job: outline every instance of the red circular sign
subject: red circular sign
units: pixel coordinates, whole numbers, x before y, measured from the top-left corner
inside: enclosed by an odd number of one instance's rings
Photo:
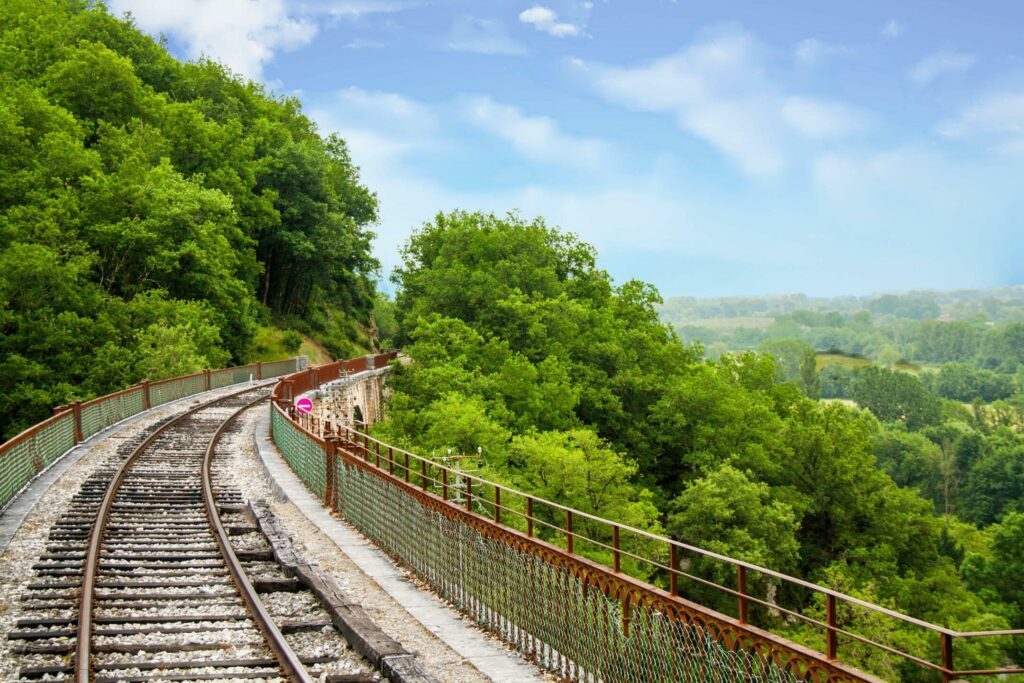
[[[306,397],[300,397],[295,403],[295,407],[297,411],[304,413],[311,413],[313,409],[313,405],[311,400]]]

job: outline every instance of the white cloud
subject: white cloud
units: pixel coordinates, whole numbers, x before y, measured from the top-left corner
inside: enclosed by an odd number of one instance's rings
[[[883,38],[894,39],[900,36],[904,33],[904,28],[902,24],[893,19],[889,19],[882,27],[880,30],[880,34]]]
[[[358,87],[350,87],[340,91],[337,95],[337,103],[344,114],[351,119],[357,118],[378,124],[382,123],[399,126],[406,130],[410,128],[432,130],[436,129],[438,123],[436,114],[431,107],[396,93],[366,90]]]
[[[750,34],[736,29],[727,29],[699,40],[680,52],[637,67],[619,67],[576,63],[580,73],[607,99],[636,110],[670,114],[683,130],[709,143],[751,176],[769,176],[778,174],[788,166],[792,157],[807,140],[842,137],[858,131],[866,125],[868,116],[846,105],[786,94],[765,71],[767,56]]]
[[[422,2],[415,0],[321,0],[313,3],[313,7],[317,8],[317,12],[337,17],[358,18],[368,15],[382,13],[390,13],[399,12],[423,4]]]
[[[472,124],[508,142],[523,155],[535,161],[569,166],[592,170],[607,163],[610,153],[607,145],[599,140],[574,137],[563,132],[555,120],[544,116],[528,116],[515,107],[497,102],[486,96],[476,96],[465,99],[462,104],[463,114]]]
[[[741,166],[745,172],[755,175],[770,175],[779,172],[785,164],[785,154],[777,139],[778,116],[764,116],[771,109],[770,96],[763,84],[760,71],[758,50],[752,38],[746,33],[732,31],[699,42],[678,53],[635,68],[586,65],[584,71],[597,91],[607,99],[637,110],[668,113],[673,115],[681,128],[713,145]]]
[[[908,76],[911,81],[920,88],[928,85],[941,76],[954,76],[964,73],[976,63],[976,57],[970,54],[952,51],[939,51],[925,57],[908,70]]]
[[[828,44],[814,38],[810,38],[801,41],[797,44],[794,50],[794,56],[797,62],[802,66],[807,67],[811,67],[815,66],[829,57],[846,55],[850,53],[850,49],[844,46]]]
[[[109,0],[108,5],[114,13],[131,12],[140,28],[150,32],[162,32],[180,39],[192,58],[204,55],[222,62],[234,71],[249,78],[260,79],[264,65],[280,50],[292,50],[309,43],[317,32],[315,22],[290,12],[283,0],[176,0],[172,2],[153,2],[149,0]]]
[[[869,117],[861,111],[845,104],[825,101],[807,97],[794,96],[786,99],[781,110],[783,118],[791,128],[806,137],[815,139],[839,138],[848,136],[864,130],[870,125]]]
[[[532,25],[535,29],[549,34],[556,37],[574,37],[582,35],[582,27],[569,22],[560,21],[556,12],[546,6],[536,5],[520,13],[519,18],[521,22]],[[592,7],[583,6],[588,10]]]
[[[1024,92],[1004,92],[991,94],[964,109],[958,116],[941,124],[938,128],[938,133],[951,138],[964,138],[972,136],[987,136],[995,141],[995,150],[1010,154],[1018,154],[1024,152]]]
[[[456,19],[448,38],[447,47],[452,50],[482,54],[501,55],[521,55],[526,53],[526,49],[507,34],[502,24],[497,21],[467,16],[463,16]]]

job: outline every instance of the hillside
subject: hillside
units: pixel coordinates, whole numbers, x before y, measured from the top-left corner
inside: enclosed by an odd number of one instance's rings
[[[209,61],[180,63],[160,44],[95,3],[78,0],[3,0],[0,4],[0,320],[0,378],[7,389],[0,399],[0,434],[8,436],[49,414],[51,406],[117,389],[145,377],[154,379],[254,358],[253,337],[260,326],[305,334],[337,357],[368,347],[377,263],[370,253],[369,225],[376,220],[377,198],[363,185],[341,138],[321,136],[295,99],[276,96]]]

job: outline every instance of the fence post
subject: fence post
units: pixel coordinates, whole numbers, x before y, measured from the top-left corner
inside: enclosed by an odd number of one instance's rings
[[[471,512],[471,501],[472,497],[471,480],[469,477],[464,477],[466,485],[466,495],[465,506],[467,511]]]
[[[257,361],[256,366],[256,380],[263,380],[262,371],[263,365],[262,361]]]
[[[83,436],[82,419],[82,402],[80,400],[73,402],[72,407],[74,418],[74,443],[77,444],[84,440]]]
[[[676,572],[678,565],[678,550],[676,544],[670,544],[670,557],[669,561],[670,573],[670,594],[674,596],[678,595],[678,577]]]
[[[527,534],[529,538],[533,536],[533,497],[527,497],[526,506],[527,528]]]
[[[737,565],[737,578],[738,604],[738,619],[741,624],[746,623],[748,615],[748,606],[746,596],[747,589],[746,580],[746,567],[742,565]]]
[[[495,485],[494,490],[494,506],[495,522],[500,525],[501,522],[501,513],[500,490],[499,486]]]
[[[942,664],[943,668],[942,677],[943,683],[948,683],[952,681],[954,675],[953,638],[949,633],[941,633]]]
[[[826,616],[827,632],[826,641],[827,645],[826,650],[826,655],[828,659],[833,660],[837,658],[837,653],[838,639],[835,631],[836,623],[836,597],[829,593],[826,597]]]
[[[152,408],[151,396],[150,389],[150,383],[148,379],[143,379],[141,383],[142,386],[144,410],[148,410]]]
[[[566,509],[566,549],[569,554],[573,554],[574,543],[573,522],[573,517],[571,509]]]
[[[207,368],[203,370],[205,391],[211,391],[211,370]]]
[[[618,525],[613,525],[612,529],[613,533],[612,537],[613,555],[613,571],[620,574],[621,568],[620,541],[620,530]]]
[[[338,437],[332,435],[325,438],[326,445],[325,456],[326,474],[324,503],[326,507],[333,510],[335,507],[335,474],[337,455],[337,443]]]
[[[441,473],[442,479],[442,497],[444,501],[448,501],[448,490],[447,471],[447,467],[442,467]]]

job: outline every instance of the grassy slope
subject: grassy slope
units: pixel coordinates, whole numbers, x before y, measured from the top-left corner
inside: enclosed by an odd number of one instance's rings
[[[306,355],[310,364],[317,365],[334,360],[325,348],[309,337],[301,335],[301,344],[297,350],[290,350],[285,342],[289,331],[271,326],[260,326],[247,353],[247,362],[280,360],[296,355]]]

